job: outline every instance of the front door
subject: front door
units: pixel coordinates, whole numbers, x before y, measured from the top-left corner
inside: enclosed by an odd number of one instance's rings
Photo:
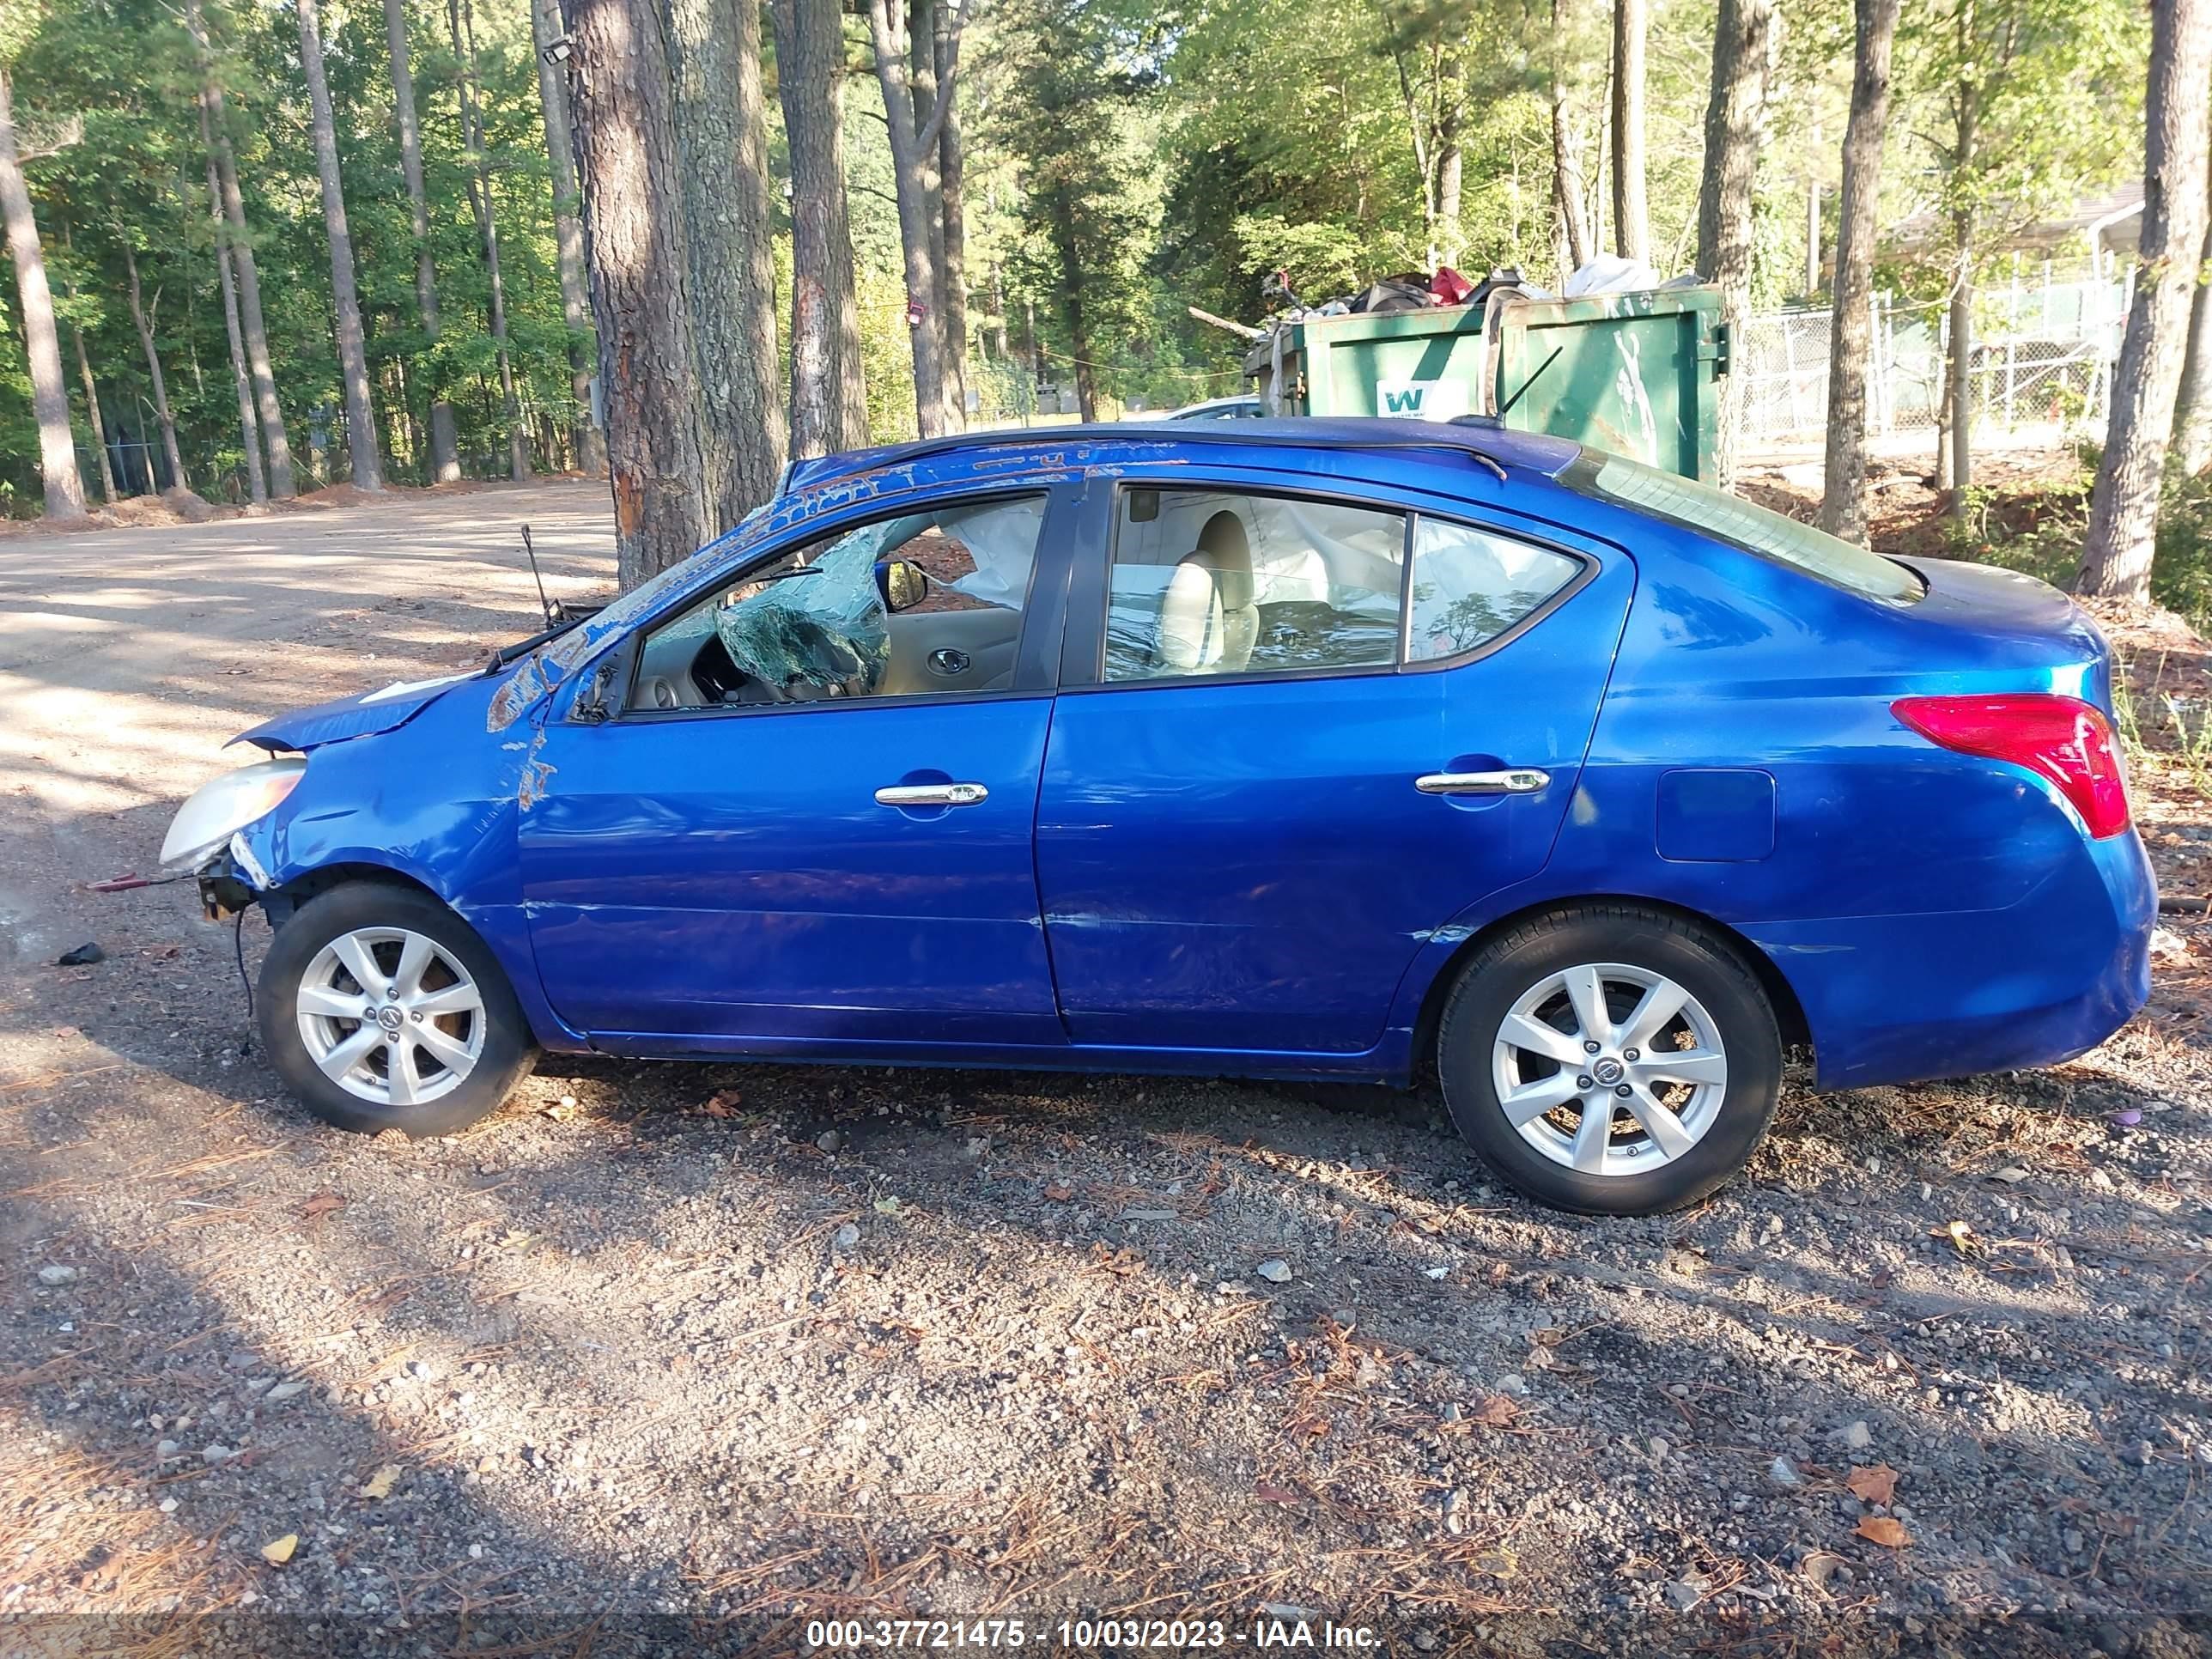
[[[1048,746],[1037,825],[1040,886],[1062,1012],[1075,1044],[1289,1054],[1362,1053],[1377,1045],[1402,975],[1428,938],[1472,904],[1542,868],[1572,795],[1633,583],[1628,562],[1460,518],[1224,483],[1120,485],[1103,607],[1071,605],[1071,617],[1103,608],[1103,639],[1092,686],[1064,684]]]
[[[634,645],[626,708],[602,724],[551,719],[541,748],[543,789],[521,816],[521,863],[536,957],[549,1000],[562,1018],[611,1049],[832,1053],[917,1044],[936,1048],[1062,1042],[1036,902],[1032,842],[1035,800],[1052,709],[1048,651],[1022,647],[1024,627],[1048,625],[1029,596],[1049,498],[1035,493],[908,509],[777,552],[642,629]],[[877,568],[902,560],[929,572],[928,598],[893,615]]]

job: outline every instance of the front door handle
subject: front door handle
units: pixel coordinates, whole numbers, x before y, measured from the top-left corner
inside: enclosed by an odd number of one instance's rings
[[[1465,773],[1435,773],[1417,777],[1414,787],[1425,794],[1484,796],[1540,793],[1551,782],[1547,772],[1532,768],[1510,768],[1495,770]]]
[[[884,787],[874,791],[874,798],[878,805],[903,808],[929,806],[962,806],[979,804],[988,799],[988,791],[984,784],[970,781],[954,781],[939,784]]]

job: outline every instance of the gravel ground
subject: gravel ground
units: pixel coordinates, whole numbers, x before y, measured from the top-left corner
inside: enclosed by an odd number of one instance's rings
[[[2154,1007],[2095,1054],[2045,1073],[1822,1096],[1797,1083],[1748,1175],[1693,1212],[1653,1221],[1588,1221],[1542,1212],[1488,1183],[1427,1093],[1001,1074],[549,1062],[505,1111],[465,1135],[421,1145],[325,1131],[287,1102],[250,1042],[229,932],[197,922],[182,889],[98,897],[81,884],[152,863],[169,811],[250,718],[368,681],[438,672],[529,627],[534,599],[511,529],[528,516],[559,592],[605,581],[605,495],[557,484],[174,530],[9,542],[0,656],[0,1648],[10,1651],[619,1654],[805,1645],[810,1620],[1023,1619],[1029,1645],[1077,1645],[1061,1619],[1220,1620],[1231,1649],[1304,1612],[1412,1652],[2212,1654],[2212,1346],[2206,1343],[2212,922],[2168,916]],[[2140,811],[2170,894],[2212,892],[2212,817],[2190,763],[2167,751],[2136,762]],[[2207,647],[2169,618],[2113,619],[2144,705],[2209,690]],[[104,962],[53,965],[88,939]]]

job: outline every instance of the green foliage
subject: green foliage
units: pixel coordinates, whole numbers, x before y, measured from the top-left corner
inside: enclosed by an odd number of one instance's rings
[[[2212,473],[2188,478],[2176,466],[2171,470],[2165,487],[2158,523],[2153,573],[2154,599],[2185,617],[2201,632],[2212,633]]]
[[[82,131],[82,137],[27,166],[56,297],[82,465],[96,494],[98,471],[74,361],[73,328],[82,330],[113,439],[158,451],[144,358],[129,314],[124,249],[137,261],[193,486],[212,497],[243,492],[243,452],[215,259],[198,111],[199,64],[179,6],[160,0],[47,0],[31,30],[9,7],[18,123],[33,133]],[[455,404],[465,470],[484,475],[505,470],[505,416],[497,386],[483,247],[469,203],[457,100],[460,70],[444,0],[409,0],[408,21],[443,327],[434,347],[422,331],[415,286],[415,244],[401,173],[382,10],[376,0],[324,6],[326,58],[381,437],[396,481],[426,477],[428,405],[441,393]],[[332,340],[329,262],[292,12],[243,0],[207,0],[205,10],[260,280],[279,392],[298,460],[337,442],[338,372]],[[527,9],[515,0],[461,4],[463,34],[473,26],[510,332],[525,417],[568,421],[570,333],[562,312],[549,175]],[[21,374],[21,350],[0,349],[0,476],[34,504],[36,445],[27,404],[9,389]]]
[[[983,421],[1059,417],[1038,401],[1088,374],[1105,409],[1164,408],[1237,389],[1242,343],[1188,318],[1188,306],[1253,324],[1270,311],[1261,284],[1278,269],[1312,302],[1443,256],[1473,277],[1506,264],[1555,282],[1550,89],[1561,86],[1601,246],[1613,246],[1605,161],[1610,9],[1600,0],[968,0],[962,72],[970,392]],[[236,489],[240,440],[215,270],[196,98],[201,70],[176,0],[14,0],[0,4],[0,47],[26,133],[75,137],[28,166],[52,275],[81,448],[92,459],[73,347],[81,330],[116,437],[151,444],[147,373],[125,298],[124,252],[138,263],[193,482],[210,495]],[[2136,0],[1944,0],[1907,10],[1899,39],[1881,217],[1920,229],[1881,270],[1882,285],[1935,298],[1949,284],[1951,215],[1971,213],[1978,251],[2138,166],[2144,27]],[[374,389],[394,478],[421,478],[432,397],[453,403],[469,471],[502,471],[506,433],[488,319],[489,297],[455,103],[460,71],[447,0],[406,0],[443,329],[432,343],[416,307],[414,239],[401,179],[380,0],[325,0],[323,22]],[[329,268],[290,0],[204,0],[296,454],[337,441]],[[490,181],[524,417],[538,434],[568,421],[571,337],[562,317],[532,41],[525,0],[458,0],[477,54]],[[1852,46],[1849,0],[1793,0],[1784,9],[1758,179],[1753,289],[1760,306],[1802,299],[1807,189],[1820,186],[1832,224]],[[863,23],[848,9],[844,140],[871,434],[884,441],[913,433],[911,374],[889,150]],[[1652,0],[1645,102],[1653,264],[1671,276],[1691,261],[1715,0]],[[36,448],[11,283],[0,283],[0,490],[34,503]],[[2212,614],[2201,497],[2174,502],[2157,580],[2192,614]],[[2058,528],[2003,534],[1999,503],[1973,539],[2015,561],[2071,560]],[[1954,154],[1959,88],[1972,88],[1978,128],[1972,155]],[[1444,156],[1460,156],[1457,211],[1446,198]]]

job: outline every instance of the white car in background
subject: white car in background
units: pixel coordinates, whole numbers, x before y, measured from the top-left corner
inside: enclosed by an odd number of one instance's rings
[[[1193,404],[1175,411],[1164,418],[1176,421],[1211,420],[1264,417],[1266,410],[1261,399],[1255,395],[1239,395],[1212,399]]]

